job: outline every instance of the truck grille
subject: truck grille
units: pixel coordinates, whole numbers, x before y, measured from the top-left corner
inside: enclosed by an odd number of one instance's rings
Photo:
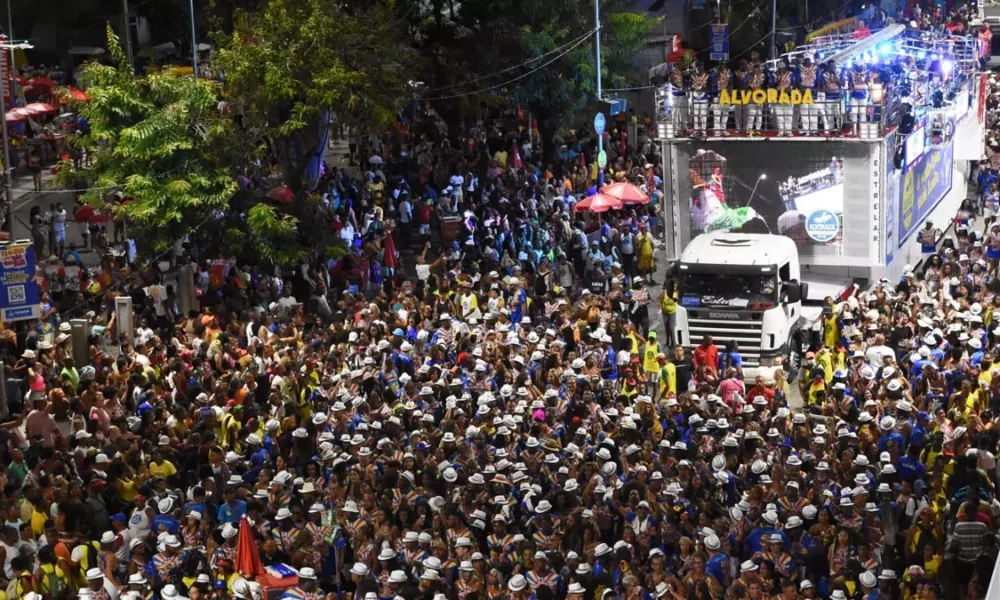
[[[727,343],[732,340],[737,341],[745,368],[754,368],[760,366],[763,314],[759,312],[735,313],[739,318],[733,319],[710,318],[710,313],[723,311],[688,310],[689,339],[686,348],[690,353],[698,346],[704,335],[711,335],[720,353],[724,351]]]

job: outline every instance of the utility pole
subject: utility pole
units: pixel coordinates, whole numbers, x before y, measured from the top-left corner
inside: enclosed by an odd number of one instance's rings
[[[189,5],[191,25],[192,54],[193,58],[193,75],[196,80],[198,77],[198,46],[196,37],[194,5],[194,0],[189,0]]]
[[[15,49],[13,45],[14,36],[12,26],[12,19],[11,0],[7,0],[6,6],[7,10],[8,30],[8,34],[9,40],[12,44],[9,50],[10,54],[10,62],[9,67],[12,79],[14,77],[16,65],[15,60]],[[10,85],[13,89],[13,84]]]
[[[602,102],[601,58],[600,33],[601,26],[600,19],[599,0],[594,0],[595,24],[595,41],[596,63],[596,93],[598,101]],[[602,187],[604,178],[603,169],[599,167],[598,172],[598,190]],[[598,135],[598,144],[599,156],[603,151],[603,133]]]
[[[771,40],[770,59],[774,61],[777,57],[776,50],[776,24],[777,0],[772,0],[772,8],[771,31]]]
[[[11,182],[13,174],[12,165],[10,161],[10,148],[6,116],[8,108],[9,97],[8,92],[11,88],[10,76],[12,65],[8,65],[0,75],[4,79],[0,84],[0,129],[2,129],[2,142],[3,146],[2,155],[4,174],[4,191],[7,202],[7,220],[9,224],[9,240],[12,244],[16,239],[15,230],[15,212],[14,199]],[[12,40],[0,38],[4,44],[8,44],[13,53],[13,47]]]
[[[134,69],[133,55],[133,51],[131,37],[130,17],[129,13],[128,0],[122,0],[124,27],[124,35],[126,46],[126,51],[130,67]]]

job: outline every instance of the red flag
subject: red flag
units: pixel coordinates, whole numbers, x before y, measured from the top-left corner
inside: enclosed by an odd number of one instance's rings
[[[386,235],[383,241],[383,267],[394,269],[398,267],[398,262],[396,252],[395,243],[391,235]]]
[[[511,153],[511,166],[516,169],[520,169],[523,168],[523,163],[519,151],[519,146],[515,141],[512,146]]]
[[[243,516],[240,523],[239,528],[235,566],[235,571],[248,579],[254,579],[264,572],[256,542],[247,517]]]

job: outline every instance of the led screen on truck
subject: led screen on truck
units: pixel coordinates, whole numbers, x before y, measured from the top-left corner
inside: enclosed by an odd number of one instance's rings
[[[843,145],[837,142],[815,143],[754,143],[735,142],[692,143],[688,161],[690,188],[689,198],[691,237],[707,232],[722,231],[781,234],[793,238],[802,256],[840,256],[842,252],[844,200]]]

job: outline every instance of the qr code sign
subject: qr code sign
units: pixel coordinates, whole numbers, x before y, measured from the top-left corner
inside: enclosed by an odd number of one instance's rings
[[[23,303],[26,301],[25,286],[23,285],[16,285],[7,287],[8,300],[9,304]]]

